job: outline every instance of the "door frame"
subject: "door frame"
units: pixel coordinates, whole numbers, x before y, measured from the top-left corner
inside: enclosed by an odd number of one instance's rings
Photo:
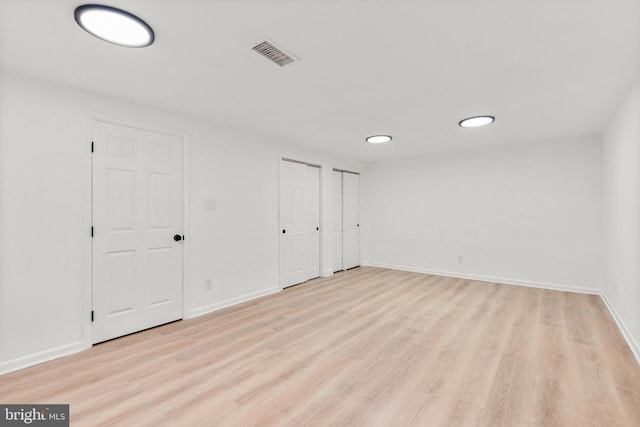
[[[281,199],[283,192],[283,188],[282,163],[283,161],[301,164],[311,167],[318,168],[319,178],[318,198],[319,222],[320,230],[318,236],[318,255],[319,277],[323,277],[323,237],[322,239],[324,229],[322,209],[323,203],[322,188],[323,190],[323,166],[320,164],[294,159],[285,156],[279,155],[277,164],[278,172],[278,224],[277,228],[278,244],[278,282],[280,291],[285,289],[283,281],[282,264],[283,251],[281,233]]]
[[[361,266],[361,250],[360,227],[360,211],[361,213],[360,204],[361,197],[360,185],[361,179],[360,173],[353,172],[347,171],[343,171],[343,193],[343,208],[342,210],[343,220],[343,271],[344,271]],[[357,250],[358,256],[356,265],[345,268],[344,262],[345,246],[344,220],[345,216],[345,207],[344,198],[345,194],[344,189],[345,178],[345,174],[357,176],[358,182],[357,189],[358,187],[358,197],[357,201],[358,211],[356,226],[357,230]]]
[[[332,269],[334,274],[343,271],[344,261],[344,240],[343,236],[344,232],[344,197],[343,193],[344,181],[344,171],[339,169],[334,168],[332,171],[331,194],[333,204],[331,214],[331,225],[332,229],[331,242],[331,247],[335,249],[332,253]],[[335,215],[338,210],[338,206],[335,205],[336,199],[335,185],[336,173],[339,173],[340,187],[339,207],[340,233],[339,245],[340,251],[340,268],[336,270],[336,252],[337,241],[334,228],[336,221]]]
[[[93,347],[93,332],[91,314],[93,307],[93,243],[91,235],[91,229],[93,218],[93,200],[92,196],[93,186],[93,168],[91,147],[93,122],[95,121],[147,131],[165,134],[182,138],[182,207],[183,233],[186,237],[183,243],[182,264],[182,319],[190,319],[190,272],[189,267],[191,240],[190,221],[190,136],[188,132],[163,127],[157,123],[143,120],[133,122],[131,118],[116,117],[96,112],[89,112],[77,118],[81,129],[79,133],[82,177],[82,228],[81,232],[82,250],[82,312],[83,336],[82,345],[84,350]]]
[[[343,224],[341,244],[342,246],[342,269],[334,271],[334,273],[341,271],[345,271],[348,270],[344,268],[344,238],[345,240],[344,231],[344,174],[346,173],[359,176],[359,192],[358,203],[360,207],[360,188],[361,173],[343,169],[333,168],[332,171],[341,173],[342,187],[342,196],[341,205],[342,203],[341,214],[342,218],[341,219]],[[361,254],[360,233],[359,232],[358,243],[358,248],[359,254]],[[359,256],[359,266],[362,265],[361,255]],[[360,208],[358,210],[360,217]]]

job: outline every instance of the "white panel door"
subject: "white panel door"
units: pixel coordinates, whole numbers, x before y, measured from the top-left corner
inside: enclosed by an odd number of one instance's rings
[[[281,283],[284,288],[307,280],[308,271],[305,258],[305,222],[304,195],[306,188],[306,178],[307,166],[303,164],[285,161],[281,161],[281,186],[280,199],[281,235]]]
[[[319,276],[319,168],[300,163],[282,160],[280,168],[281,189],[280,194],[280,228],[281,244],[280,249],[281,257],[281,283],[283,288],[304,282],[308,280]]]
[[[343,172],[339,171],[333,171],[332,178],[332,195],[333,201],[332,224],[333,267],[333,271],[335,272],[343,270],[343,187]]]
[[[93,308],[94,312],[93,343],[100,342],[182,318],[182,241],[174,240],[182,236],[182,139],[178,137],[94,121],[92,127],[94,144],[93,163]]]
[[[345,172],[343,175],[343,268],[346,269],[352,268],[360,265],[359,208],[359,175]]]
[[[320,273],[319,260],[320,262],[320,243],[319,236],[320,214],[320,168],[311,166],[306,166],[306,189],[304,194],[306,233],[305,232],[306,252],[307,261],[306,259],[307,274],[305,280],[308,280],[319,277]]]

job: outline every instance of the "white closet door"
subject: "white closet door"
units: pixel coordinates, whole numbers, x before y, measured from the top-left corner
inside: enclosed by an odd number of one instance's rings
[[[281,236],[281,281],[283,288],[306,281],[308,270],[305,266],[305,225],[304,193],[306,189],[306,165],[287,161],[281,161],[281,178],[282,184],[280,198]]]
[[[306,188],[304,196],[305,200],[306,220],[306,231],[305,235],[307,260],[306,261],[307,272],[306,281],[320,276],[320,268],[319,264],[320,258],[320,243],[319,236],[320,214],[320,207],[319,203],[320,199],[320,168],[311,166],[306,166],[307,171]]]
[[[94,121],[92,130],[94,144],[93,165],[93,308],[94,312],[93,339],[96,343],[179,319],[182,315],[182,241],[174,240],[182,237],[182,139],[177,137]]]
[[[281,284],[283,288],[304,282],[319,276],[320,245],[319,240],[319,187],[320,169],[304,164],[282,160],[280,172],[281,182],[280,200],[281,272]]]
[[[343,172],[339,171],[333,171],[332,178],[332,196],[333,200],[332,227],[333,265],[333,270],[334,272],[343,270],[343,187]]]
[[[343,176],[343,268],[346,269],[352,268],[360,265],[359,208],[359,175],[345,172]]]

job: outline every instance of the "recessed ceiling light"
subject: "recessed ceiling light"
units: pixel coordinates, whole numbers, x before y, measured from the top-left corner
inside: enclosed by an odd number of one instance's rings
[[[470,128],[484,126],[493,123],[496,119],[492,116],[477,116],[473,117],[467,118],[459,122],[459,126],[463,128]]]
[[[145,47],[151,45],[154,41],[155,37],[153,31],[149,25],[141,19],[130,13],[113,7],[101,5],[90,4],[77,7],[74,13],[75,19],[79,26],[89,33],[98,38],[111,43],[127,47]]]
[[[387,135],[373,135],[375,136],[370,136],[365,139],[369,143],[377,144],[390,142],[392,139],[392,137]]]

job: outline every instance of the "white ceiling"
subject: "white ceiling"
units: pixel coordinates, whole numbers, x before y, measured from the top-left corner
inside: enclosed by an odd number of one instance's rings
[[[203,119],[244,128],[295,144],[312,147],[365,161],[500,144],[535,141],[600,132],[613,110],[640,72],[640,0],[194,0],[103,0],[105,4],[126,9],[147,21],[156,32],[156,43],[147,49],[128,49],[105,43],[87,34],[74,23],[73,11],[82,2],[66,0],[0,0],[0,63],[2,67]],[[281,69],[250,49],[265,36],[301,59]],[[498,117],[493,125],[479,129],[461,129],[456,125],[461,118],[488,113]],[[394,143],[378,147],[363,143],[366,136],[378,133],[393,134]]]

